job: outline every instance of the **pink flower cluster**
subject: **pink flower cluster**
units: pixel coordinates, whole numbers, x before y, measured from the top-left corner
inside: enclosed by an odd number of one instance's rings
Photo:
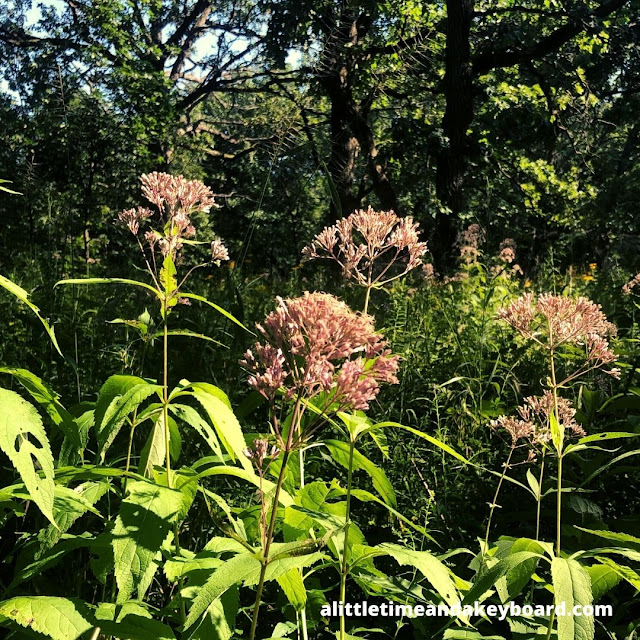
[[[600,306],[587,298],[581,297],[574,299],[568,297],[549,294],[542,294],[537,299],[529,292],[498,312],[498,318],[505,321],[517,330],[520,334],[547,349],[554,350],[563,345],[581,345],[585,347],[585,366],[578,371],[580,376],[588,370],[601,368],[616,361],[616,355],[611,351],[608,338],[616,336],[617,331],[615,325],[608,321]],[[619,368],[604,370],[615,377],[619,377]],[[573,374],[571,379],[578,376]]]
[[[426,243],[419,241],[417,224],[410,217],[400,218],[392,211],[375,211],[370,207],[365,210],[359,210],[324,229],[317,235],[311,244],[303,249],[304,259],[328,258],[337,262],[341,267],[346,277],[364,286],[382,286],[402,276],[422,264],[422,257],[427,251]],[[401,272],[393,274],[390,268],[395,264],[401,264]]]
[[[521,439],[529,440],[533,444],[545,444],[551,440],[550,419],[551,414],[554,409],[554,401],[552,391],[546,390],[542,396],[531,396],[524,399],[523,403],[518,409],[518,417],[508,416],[501,416],[490,423],[493,428],[501,428],[507,431],[511,437],[513,446]],[[576,411],[568,400],[558,396],[557,401],[557,419],[560,426],[569,436],[582,437],[586,435],[585,431],[575,420]]]
[[[211,189],[198,180],[188,180],[181,175],[175,176],[159,171],[141,175],[142,193],[158,210],[164,226],[162,231],[150,230],[144,233],[144,237],[153,256],[157,246],[162,255],[175,257],[184,244],[184,240],[195,236],[196,230],[189,217],[196,212],[208,212],[215,203]],[[153,216],[153,211],[145,207],[121,211],[118,217],[120,222],[126,225],[133,235],[138,236],[141,223]],[[218,263],[229,258],[226,246],[217,238],[211,244],[211,260]]]
[[[166,213],[168,218],[173,218],[179,214],[187,215],[197,211],[208,212],[214,204],[214,198],[211,189],[199,180],[188,180],[181,175],[177,176],[160,172],[154,172],[141,175],[142,192],[145,197],[158,208],[162,215]]]
[[[392,355],[383,336],[376,333],[371,316],[353,313],[346,304],[329,294],[308,292],[298,298],[284,300],[278,297],[278,306],[257,329],[265,340],[246,352],[243,364],[250,372],[249,384],[272,401],[281,389],[289,399],[309,399],[324,393],[327,407],[331,405],[333,410],[366,409],[379,392],[381,383],[397,383],[398,356]]]
[[[640,285],[640,274],[638,274],[627,283],[622,287],[623,294],[628,295],[632,294],[634,288]]]
[[[476,262],[480,253],[480,245],[484,243],[485,239],[485,233],[483,228],[477,223],[473,223],[464,230],[459,233],[456,239],[456,245],[459,249],[462,260],[468,264]]]

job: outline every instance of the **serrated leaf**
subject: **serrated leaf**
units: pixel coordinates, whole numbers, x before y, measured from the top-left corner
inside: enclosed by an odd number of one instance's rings
[[[597,564],[585,567],[585,569],[590,576],[592,593],[594,602],[598,601],[601,597],[618,584],[622,578],[613,568],[604,564]]]
[[[595,633],[593,616],[571,616],[574,605],[591,605],[593,601],[589,575],[577,561],[556,556],[551,562],[551,570],[554,593],[554,600],[556,607],[564,606],[568,615],[557,615],[557,624],[558,640],[592,640]]]
[[[437,558],[428,552],[412,550],[395,544],[383,543],[373,549],[380,550],[394,558],[398,564],[411,566],[419,570],[448,605],[452,606],[460,601],[459,595],[455,587],[449,569]]]
[[[35,408],[14,392],[0,388],[0,446],[18,472],[30,496],[46,518],[55,525],[53,513],[54,493],[54,464],[49,442],[40,417]],[[34,464],[34,459],[39,464],[41,475]]]
[[[169,404],[169,409],[176,417],[187,425],[193,428],[205,441],[213,453],[222,460],[222,452],[218,439],[214,430],[208,422],[202,418],[198,412],[193,408],[187,405],[173,404]]]
[[[128,416],[132,413],[150,396],[155,393],[161,393],[162,389],[161,386],[145,382],[134,386],[129,389],[121,396],[115,397],[110,404],[105,412],[102,422],[99,426],[97,434],[98,446],[101,461],[104,461],[106,453],[108,449],[114,440]]]
[[[29,307],[38,318],[43,326],[56,350],[61,356],[63,355],[57,341],[54,330],[42,316],[38,307],[30,301],[28,292],[21,287],[2,275],[0,275],[0,287],[4,288]]]
[[[112,534],[112,543],[115,566],[115,575],[118,588],[118,602],[128,601],[133,593],[137,592],[139,599],[143,599],[156,571],[161,548],[170,535],[173,525],[178,522],[190,505],[189,497],[185,492],[144,481],[137,481],[127,484],[128,494],[122,503]]]
[[[109,482],[104,481],[100,482],[88,482],[78,486],[72,490],[59,485],[55,488],[53,512],[57,527],[50,525],[38,534],[38,538],[44,550],[52,547],[71,526],[77,520],[86,512],[93,509],[93,505],[109,490]]]
[[[364,470],[370,477],[376,490],[384,501],[393,507],[396,507],[396,500],[395,493],[391,484],[383,470],[378,467],[370,460],[356,449],[353,450],[353,470]],[[330,451],[334,461],[348,469],[349,467],[350,445],[342,441],[334,440],[326,440],[324,443]]]
[[[166,462],[166,441],[164,429],[164,412],[156,415],[153,421],[153,427],[141,452],[138,473],[152,479],[155,466],[163,466]],[[177,460],[180,452],[181,444],[181,440],[177,425],[173,419],[169,417],[169,451],[171,460]]]
[[[18,368],[0,367],[0,372],[8,374],[16,378],[19,382],[31,396],[35,402],[39,404],[49,416],[55,425],[59,427],[64,434],[73,444],[77,449],[84,445],[79,438],[79,431],[74,418],[62,405],[59,401],[59,396],[53,391],[51,387],[42,381],[39,377],[27,370]]]
[[[247,446],[241,427],[235,415],[227,403],[222,400],[218,394],[214,394],[200,387],[194,387],[193,392],[194,396],[205,410],[215,428],[218,438],[233,460],[238,459],[242,467],[249,471],[253,471],[251,463],[243,453]]]
[[[175,640],[175,636],[171,628],[159,621],[154,619],[145,608],[134,602],[126,602],[121,605],[110,603],[102,603],[98,605],[95,614],[96,622],[100,627],[102,633],[122,640]]]
[[[260,562],[254,554],[248,553],[241,553],[232,557],[215,570],[207,581],[200,589],[189,611],[184,627],[186,629],[199,622],[212,603],[234,585],[244,581],[246,577],[256,570],[260,571]]]
[[[522,563],[533,558],[540,558],[542,554],[528,551],[521,551],[508,556],[500,560],[494,565],[487,569],[476,577],[473,584],[465,596],[462,602],[463,605],[471,604],[477,600],[481,600],[483,595],[495,585],[496,581],[511,571],[515,569]]]
[[[42,634],[54,640],[75,640],[95,626],[91,621],[91,613],[86,604],[78,600],[58,597],[40,596],[19,596],[0,603],[0,624],[8,619],[22,626]]]
[[[301,611],[305,607],[307,599],[306,591],[301,573],[298,569],[291,569],[276,579],[279,585],[290,603],[297,611]]]

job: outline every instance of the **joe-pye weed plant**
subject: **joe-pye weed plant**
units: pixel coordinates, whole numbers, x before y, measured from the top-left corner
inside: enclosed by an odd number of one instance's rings
[[[143,194],[156,209],[128,209],[118,216],[139,244],[148,282],[111,278],[66,281],[76,284],[128,284],[147,290],[156,302],[162,329],[156,336],[163,348],[161,381],[114,374],[97,394],[97,401],[66,409],[56,394],[36,376],[24,370],[5,368],[40,407],[40,412],[14,391],[0,390],[5,427],[0,442],[19,478],[0,492],[3,523],[20,520],[20,561],[0,603],[0,624],[19,637],[26,629],[56,640],[107,637],[135,640],[230,638],[247,632],[249,638],[322,637],[330,623],[316,605],[332,598],[345,605],[350,589],[403,604],[468,604],[497,597],[504,603],[528,591],[531,603],[552,591],[555,602],[591,604],[622,579],[640,587],[640,577],[632,566],[640,556],[640,539],[603,530],[582,530],[613,544],[565,552],[562,543],[562,496],[574,488],[563,486],[562,462],[570,455],[588,455],[603,442],[636,434],[612,432],[585,434],[571,401],[571,387],[597,369],[617,376],[608,340],[616,331],[593,302],[561,296],[524,296],[498,315],[547,357],[549,375],[542,395],[526,397],[516,416],[494,421],[510,435],[511,448],[498,483],[482,545],[469,580],[453,573],[452,564],[469,549],[415,550],[436,545],[429,532],[398,511],[395,492],[383,469],[363,454],[361,443],[368,437],[386,456],[385,428],[407,432],[440,449],[450,462],[479,475],[488,472],[428,433],[391,421],[373,422],[366,415],[383,385],[396,383],[401,361],[368,312],[371,291],[398,280],[419,265],[427,247],[418,241],[416,223],[384,212],[362,211],[321,234],[324,239],[311,253],[331,252],[354,282],[365,289],[365,312],[357,313],[328,293],[309,292],[297,298],[277,299],[274,309],[257,328],[258,340],[242,358],[250,387],[266,399],[266,416],[259,434],[244,434],[224,391],[208,383],[182,380],[171,389],[169,339],[174,334],[210,339],[171,326],[175,306],[193,300],[211,304],[230,321],[237,322],[227,312],[184,288],[192,272],[210,263],[186,267],[186,249],[196,243],[191,216],[212,206],[211,192],[201,183],[158,173],[143,177]],[[535,538],[503,537],[491,544],[492,519],[505,481],[530,491],[538,514],[543,497],[557,493],[554,543],[543,540],[539,528]],[[533,615],[503,622],[523,637],[594,638],[593,618],[558,618]],[[397,525],[415,531],[417,545],[382,542],[371,547],[357,517],[356,502],[386,510]],[[429,621],[398,622],[435,637],[478,637],[487,622],[464,614],[429,626]],[[38,580],[66,559],[83,578],[75,593],[57,593],[55,586]],[[515,454],[527,450],[523,465],[540,460],[540,475],[527,474],[528,486],[514,478]],[[335,634],[341,640],[366,634],[357,621],[351,628],[343,611]],[[199,444],[188,449],[206,455],[185,461],[179,442],[197,433]],[[219,239],[210,244],[212,262],[229,257]],[[32,306],[26,291],[3,279],[1,285]],[[554,467],[544,458],[556,461],[555,487],[544,492],[545,475]],[[211,519],[190,518],[195,500],[204,505]],[[381,569],[376,558],[389,558],[406,570]],[[44,430],[43,416],[62,436],[54,439]],[[228,480],[257,489],[257,495],[240,490]],[[364,472],[373,490],[363,489],[358,472]],[[32,500],[42,514],[26,507]],[[204,536],[205,546],[191,548]]]

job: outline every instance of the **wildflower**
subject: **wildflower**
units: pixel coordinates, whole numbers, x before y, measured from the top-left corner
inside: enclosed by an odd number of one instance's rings
[[[532,396],[524,398],[523,404],[517,408],[518,416],[501,416],[489,424],[495,429],[501,428],[507,431],[511,437],[513,447],[520,439],[525,439],[534,444],[544,445],[551,440],[551,433],[550,424],[551,414],[555,409],[552,391],[546,390],[542,396]],[[557,413],[556,418],[559,425],[568,436],[582,437],[587,434],[575,419],[576,412],[571,402],[561,397],[556,397]]]
[[[256,438],[253,442],[251,448],[244,449],[243,454],[252,461],[258,470],[263,470],[265,460],[269,458],[272,461],[276,459],[280,454],[280,450],[278,447],[274,446],[269,447],[269,441],[263,438]]]
[[[616,355],[611,351],[608,338],[616,336],[617,330],[614,324],[608,321],[600,306],[586,298],[580,297],[575,300],[567,297],[544,294],[535,299],[533,293],[527,293],[498,312],[498,318],[513,326],[519,333],[553,354],[562,345],[579,345],[585,347],[585,357],[582,365],[557,385],[561,386],[590,371],[603,368],[616,361]],[[618,368],[602,370],[613,377],[619,377],[620,373]]]
[[[139,230],[140,223],[153,215],[152,211],[143,207],[138,207],[135,209],[130,209],[121,211],[118,216],[119,221],[127,226],[133,235],[137,235]]]
[[[315,237],[311,244],[303,249],[303,255],[306,260],[321,258],[330,258],[340,265],[345,276],[363,286],[374,286],[381,287],[402,276],[422,264],[422,258],[427,251],[426,243],[419,241],[417,224],[410,217],[400,218],[392,211],[375,211],[370,207],[366,210],[359,210],[324,229]],[[403,264],[400,273],[390,274],[390,268],[396,264]]]
[[[480,252],[479,247],[485,240],[485,232],[479,224],[474,223],[458,234],[455,244],[459,249],[461,258],[468,264],[476,262]]]
[[[495,429],[501,428],[507,431],[511,437],[512,441],[512,445],[514,448],[520,439],[526,439],[530,437],[534,429],[533,425],[529,422],[510,416],[500,416],[500,417],[490,422],[490,426]]]
[[[163,217],[166,213],[169,218],[173,218],[180,213],[186,215],[197,211],[208,212],[215,203],[211,189],[198,180],[188,180],[182,176],[173,176],[167,173],[153,172],[141,177],[143,195],[157,207]]]
[[[498,258],[503,262],[510,264],[514,263],[515,257],[516,244],[513,239],[507,238],[500,243],[499,249],[499,253]]]
[[[224,244],[223,244],[221,240],[216,238],[211,243],[211,257],[212,261],[218,264],[222,261],[229,261],[229,256],[228,251]]]
[[[554,410],[554,399],[551,391],[546,390],[542,396],[532,396],[524,398],[524,404],[517,409],[521,419],[532,425],[532,440],[534,444],[543,444],[551,440],[550,419],[551,414]],[[559,425],[568,435],[582,437],[586,435],[585,431],[576,421],[574,416],[576,412],[571,402],[564,398],[556,397],[557,413],[556,418]]]
[[[630,295],[636,286],[640,285],[640,274],[638,274],[621,288],[625,295]]]
[[[280,389],[288,399],[310,399],[325,393],[325,408],[332,407],[332,411],[351,409],[366,409],[379,392],[381,383],[397,383],[398,356],[392,356],[383,336],[375,332],[372,318],[365,314],[356,314],[343,302],[327,293],[306,293],[297,299],[278,299],[278,306],[257,329],[264,339],[264,343],[256,343],[240,363],[250,371],[249,384],[272,402]]]

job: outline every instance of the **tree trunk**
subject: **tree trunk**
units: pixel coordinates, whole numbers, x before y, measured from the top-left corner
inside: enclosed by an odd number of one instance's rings
[[[473,14],[473,0],[447,0],[446,47],[444,90],[446,105],[443,121],[443,130],[448,139],[448,146],[442,150],[437,159],[436,192],[440,202],[450,209],[450,215],[442,213],[436,217],[435,234],[437,244],[436,248],[441,258],[446,255],[455,239],[455,222],[464,207],[464,196],[463,192],[465,161],[468,151],[467,130],[473,120],[473,92],[470,41],[470,31]]]

